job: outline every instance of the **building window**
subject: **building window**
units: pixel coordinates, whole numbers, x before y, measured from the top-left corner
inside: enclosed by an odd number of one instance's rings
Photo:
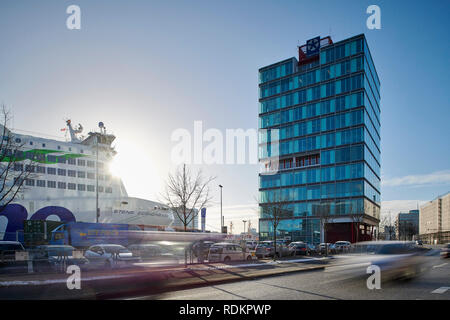
[[[86,190],[86,186],[83,184],[78,184],[78,190],[81,191],[85,191]]]
[[[50,188],[56,188],[56,181],[47,181],[47,187]]]
[[[44,173],[45,175],[46,170],[45,172],[45,167],[43,166],[38,166],[40,165],[36,166],[36,172],[39,173]]]
[[[76,171],[74,170],[68,170],[68,176],[72,177],[76,177]]]
[[[37,180],[36,183],[37,186],[40,187],[45,187],[45,180]]]
[[[77,164],[76,163],[76,159],[72,158],[68,158],[67,160],[68,164],[73,165]]]
[[[62,176],[66,176],[66,169],[58,169],[58,175]]]
[[[87,191],[94,192],[95,190],[95,186],[93,185],[87,185]]]
[[[58,144],[57,149],[60,150],[61,150],[61,148]]]
[[[78,171],[78,178],[85,178],[85,172],[83,171]]]
[[[33,145],[33,142],[31,141],[28,143],[31,145]]]
[[[21,139],[19,138],[17,138],[15,139],[16,143],[21,143]]]
[[[87,178],[90,179],[95,179],[95,173],[89,172],[87,174]]]
[[[56,156],[50,155],[49,156],[48,154],[47,159],[48,162],[52,162],[56,163],[57,161],[57,160]]]
[[[104,192],[104,190],[103,186],[99,186],[98,188],[98,192]]]
[[[29,172],[34,172],[35,170],[35,166],[33,165],[26,165],[25,168],[26,171]]]
[[[47,173],[49,174],[56,175],[56,168],[52,168],[48,167],[47,169]]]
[[[61,189],[66,189],[66,183],[64,182],[58,182],[58,188]]]
[[[46,144],[44,143],[42,143],[42,147],[46,147]]]
[[[33,179],[26,179],[25,181],[25,185],[28,186],[34,186],[35,184],[35,180]]]
[[[66,163],[66,159],[65,156],[62,156],[58,157],[58,163],[64,163],[62,164]]]
[[[17,171],[23,171],[23,165],[18,163],[14,163],[14,170]]]
[[[87,162],[87,166],[89,167],[93,167],[91,168],[95,167],[95,162],[93,161],[88,160]]]
[[[77,163],[79,166],[85,166],[85,160],[79,159],[78,158]]]
[[[106,187],[105,190],[106,193],[112,193],[112,188],[110,187]]]
[[[71,190],[76,190],[76,184],[74,183],[68,183],[68,189]]]

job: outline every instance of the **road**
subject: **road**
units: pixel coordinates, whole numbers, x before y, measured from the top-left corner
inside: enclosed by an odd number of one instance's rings
[[[387,300],[394,299],[406,299],[410,300],[423,299],[439,299],[450,300],[450,261],[441,259],[437,256],[429,256],[428,262],[429,269],[419,277],[408,281],[395,281],[381,284],[381,289],[368,290],[366,281],[369,276],[361,278],[356,278],[347,273],[341,273],[340,267],[332,266],[326,268],[322,271],[313,271],[263,278],[259,279],[178,291],[169,292],[162,295],[155,295],[136,297],[132,299],[157,299],[210,300],[227,300],[234,299],[255,300],[262,299],[273,300],[277,299],[290,300],[330,299],[334,300],[347,299],[383,299]]]

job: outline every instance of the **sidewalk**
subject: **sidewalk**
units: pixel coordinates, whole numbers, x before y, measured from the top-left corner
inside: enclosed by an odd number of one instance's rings
[[[81,290],[68,290],[66,284],[69,274],[34,274],[12,275],[0,275],[0,299],[22,298],[27,299],[101,299],[114,298],[144,293],[158,293],[208,285],[252,279],[295,272],[301,272],[324,269],[328,259],[322,258],[299,258],[295,259],[283,259],[279,261],[265,260],[230,264],[218,263],[210,263],[190,265],[186,268],[182,266],[170,267],[147,267],[143,265],[127,269],[114,269],[109,271],[81,272]]]

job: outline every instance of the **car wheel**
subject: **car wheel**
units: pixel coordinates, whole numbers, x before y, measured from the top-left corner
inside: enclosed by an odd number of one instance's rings
[[[224,258],[224,262],[230,262],[231,260],[231,258],[227,256],[227,257]]]

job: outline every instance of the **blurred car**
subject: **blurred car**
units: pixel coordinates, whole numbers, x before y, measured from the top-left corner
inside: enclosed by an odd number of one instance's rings
[[[203,241],[202,243],[198,242],[194,243],[192,247],[193,252],[194,256],[198,258],[201,254],[204,260],[205,259],[208,257],[210,247],[216,243],[212,241]]]
[[[308,255],[309,253],[308,246],[306,243],[302,242],[291,242],[288,247],[290,252],[292,256],[299,255]]]
[[[321,243],[319,246],[319,250],[320,254],[326,254],[326,250],[328,249],[328,254],[335,254],[336,252],[336,248],[334,244],[330,243]]]
[[[244,260],[251,261],[253,258],[250,252],[246,250],[237,244],[229,243],[223,242],[225,243],[216,243],[210,247],[208,258],[208,262],[221,262],[240,261]]]
[[[335,250],[338,253],[342,253],[349,252],[351,248],[351,243],[348,241],[338,241],[334,244]]]
[[[134,257],[131,251],[123,246],[114,244],[100,244],[89,247],[85,253],[85,257],[89,260],[90,268],[102,267],[108,269],[115,267],[125,267],[130,266],[134,263],[140,261],[139,257]]]
[[[440,254],[441,258],[449,258],[450,256],[450,243],[446,243],[448,244],[445,244],[443,248],[441,250]]]
[[[65,272],[67,266],[72,265],[76,265],[82,268],[86,266],[89,262],[85,257],[81,256],[74,257],[73,253],[76,249],[69,245],[41,245],[30,251],[33,261],[33,267],[35,271],[40,272]]]
[[[274,257],[275,253],[274,241],[261,241],[256,247],[256,253],[255,253],[258,258],[265,258],[266,256],[270,257]],[[288,247],[281,242],[277,241],[276,248],[276,253],[278,257],[291,255],[291,253]]]
[[[415,241],[416,245],[421,246],[423,246],[423,241],[421,240],[417,240]]]
[[[426,254],[428,250],[417,246],[414,241],[370,241],[355,244],[352,249],[346,262],[348,266],[365,264],[379,266],[381,273],[381,280],[409,279],[419,275],[425,270]]]
[[[179,264],[178,258],[172,253],[158,245],[154,244],[135,244],[128,246],[128,250],[132,253],[132,255],[140,260],[140,262],[149,262],[157,264],[164,264],[175,265]]]
[[[24,247],[20,242],[14,241],[0,241],[0,273],[6,273],[27,272],[27,261],[16,261],[15,256],[16,252],[20,252],[25,251]]]

